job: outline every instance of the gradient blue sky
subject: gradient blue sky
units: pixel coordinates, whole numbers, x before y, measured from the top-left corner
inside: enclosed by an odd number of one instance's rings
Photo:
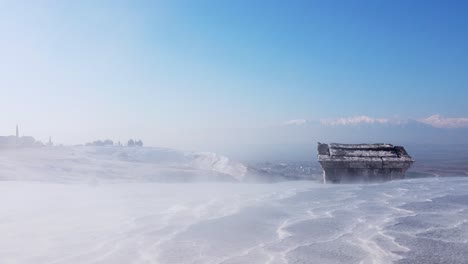
[[[51,135],[57,142],[72,144],[103,138],[126,141],[130,137],[141,138],[150,145],[189,148],[237,142],[251,142],[264,137],[265,132],[292,119],[317,120],[363,116],[396,120],[414,119],[419,120],[438,114],[467,126],[468,108],[468,2],[462,1],[209,1],[13,1],[0,1],[0,110],[2,114],[0,134],[14,134],[14,124],[19,123],[23,133],[45,140]],[[282,132],[269,138],[271,143],[292,135]]]

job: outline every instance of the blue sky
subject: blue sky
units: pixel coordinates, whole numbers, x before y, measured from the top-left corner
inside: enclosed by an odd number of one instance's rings
[[[464,1],[414,1],[0,1],[0,56],[2,60],[0,67],[0,109],[4,114],[0,127],[0,134],[11,134],[18,122],[24,133],[46,140],[50,134],[58,142],[72,144],[102,138],[126,140],[130,137],[139,137],[151,145],[194,148],[231,142],[253,142],[264,138],[264,133],[281,126],[289,120],[319,121],[336,119],[363,120],[356,117],[391,120],[424,120],[435,114],[442,116],[439,125],[430,126],[443,129],[441,123],[454,122],[460,125],[456,128],[468,126],[468,107],[466,103],[468,96],[468,4]],[[290,134],[271,136],[269,143],[282,143]]]

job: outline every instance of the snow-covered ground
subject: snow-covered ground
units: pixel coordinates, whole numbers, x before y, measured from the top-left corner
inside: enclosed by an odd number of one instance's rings
[[[40,148],[6,149],[0,150],[0,180],[21,180],[72,183],[147,182],[186,182],[209,181],[242,181],[247,172],[247,168],[241,163],[229,160],[227,157],[213,153],[201,152],[185,152],[161,148],[133,147],[55,147],[53,148]]]
[[[114,264],[149,263],[345,263],[467,263],[468,255],[468,179],[459,177],[415,179],[365,185],[326,185],[308,181],[294,181],[269,184],[240,183],[235,179],[244,172],[242,164],[212,155],[140,148],[54,148],[31,151],[0,151],[0,264],[105,263]],[[186,182],[163,183],[160,179],[168,179],[173,176]],[[212,174],[207,182],[203,174]],[[203,180],[192,181],[192,177]],[[217,178],[224,182],[214,182]]]

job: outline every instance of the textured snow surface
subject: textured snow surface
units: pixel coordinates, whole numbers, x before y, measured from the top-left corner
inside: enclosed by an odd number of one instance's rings
[[[230,159],[224,156],[215,153],[207,152],[196,153],[191,155],[193,158],[191,165],[196,168],[214,171],[227,174],[232,176],[237,180],[242,181],[245,176],[247,172],[247,167],[240,163],[231,161]]]
[[[198,152],[185,152],[162,148],[134,147],[58,147],[54,148],[41,148],[0,150],[0,180],[11,180],[50,181],[66,183],[91,182],[185,182],[208,181],[242,181],[246,173],[247,169],[244,165],[238,162],[229,160],[227,157],[213,153]]]
[[[101,148],[76,147],[0,151],[0,264],[89,264],[189,263],[198,264],[223,263],[277,263],[363,263],[425,263],[468,263],[468,178],[457,177],[404,180],[377,184],[326,185],[309,181],[295,181],[267,184],[239,183],[246,171],[243,165],[212,153],[187,153],[164,149],[150,148]]]
[[[64,263],[107,263],[111,264],[148,263],[379,263],[468,263],[468,178],[433,179],[406,180],[370,185],[325,185],[309,182],[287,182],[271,184],[209,183],[184,183],[166,184],[162,183],[66,184],[39,182],[0,181],[0,263],[26,263],[35,264]]]

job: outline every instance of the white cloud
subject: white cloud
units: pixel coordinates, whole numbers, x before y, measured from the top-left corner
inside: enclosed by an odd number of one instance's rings
[[[437,114],[426,118],[419,120],[421,122],[432,126],[438,128],[461,128],[468,127],[468,118],[464,117],[452,118],[447,118]]]
[[[366,116],[362,115],[364,116],[345,117],[334,119],[322,119],[321,122],[324,125],[348,125],[367,124],[385,124],[390,122],[390,119],[384,118],[374,118]]]
[[[308,121],[304,119],[295,119],[287,121],[283,124],[286,125],[303,125],[307,123]]]

